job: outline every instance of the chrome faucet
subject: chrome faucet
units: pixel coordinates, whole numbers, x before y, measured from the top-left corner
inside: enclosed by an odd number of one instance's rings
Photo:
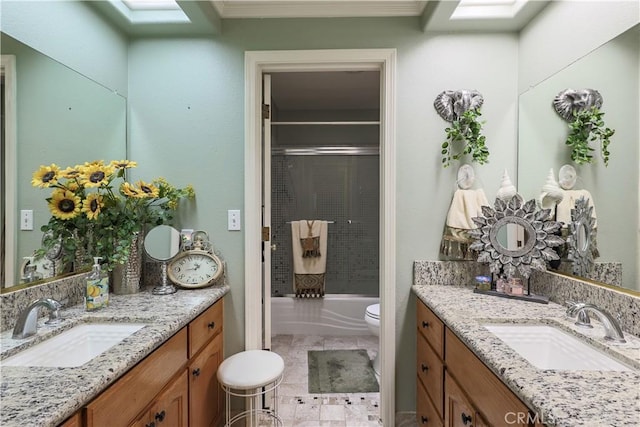
[[[38,307],[42,306],[47,307],[50,311],[49,320],[45,323],[49,324],[56,323],[60,321],[59,309],[63,306],[57,301],[50,298],[41,298],[34,301],[26,308],[21,312],[14,328],[12,337],[15,339],[23,339],[35,334],[37,331]]]
[[[625,343],[626,341],[621,328],[618,322],[614,317],[604,310],[592,304],[584,303],[579,303],[569,302],[569,306],[567,310],[567,315],[577,317],[576,325],[583,327],[592,327],[590,320],[589,313],[594,314],[603,325],[605,332],[605,339],[621,343]]]

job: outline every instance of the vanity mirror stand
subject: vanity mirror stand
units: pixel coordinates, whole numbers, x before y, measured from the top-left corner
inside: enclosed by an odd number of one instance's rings
[[[176,292],[177,288],[168,281],[167,266],[168,262],[176,256],[180,249],[180,235],[179,231],[172,227],[167,225],[159,225],[150,230],[145,238],[144,247],[146,254],[153,260],[161,263],[161,277],[160,284],[154,287],[152,291],[153,295],[168,295]]]
[[[546,262],[560,259],[554,248],[565,242],[558,234],[561,224],[555,221],[549,220],[550,209],[537,209],[535,199],[525,203],[519,194],[516,194],[507,201],[497,198],[493,207],[482,206],[482,216],[472,218],[477,227],[468,233],[476,240],[469,249],[478,252],[477,262],[488,263],[492,274],[492,288],[487,290],[475,288],[474,292],[492,295],[500,297],[530,301],[546,304],[550,301],[548,297],[531,294],[529,279],[532,270],[546,271]],[[494,276],[503,276],[509,279],[520,277],[527,280],[526,292],[522,289],[522,294],[496,291]]]

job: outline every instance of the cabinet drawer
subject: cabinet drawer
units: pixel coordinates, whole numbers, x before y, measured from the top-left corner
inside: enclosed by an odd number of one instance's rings
[[[529,413],[528,407],[479,359],[467,348],[465,344],[456,337],[454,333],[446,329],[446,364],[449,371],[455,380],[466,393],[473,404],[490,425],[504,425],[506,413],[522,414],[524,415]],[[514,426],[519,425],[514,422]]]
[[[418,378],[417,385],[417,410],[416,414],[417,418],[417,425],[421,427],[442,427],[443,425],[437,410],[433,405],[421,381]]]
[[[427,340],[441,359],[444,359],[444,324],[422,301],[418,300],[417,303],[417,327],[420,332]]]
[[[443,415],[443,404],[444,370],[442,362],[427,342],[425,338],[418,334],[417,347],[417,372],[419,380],[422,382],[428,394],[436,408],[441,418]]]
[[[193,357],[209,340],[222,331],[223,321],[223,301],[222,298],[201,314],[189,324],[189,358]]]
[[[181,367],[185,366],[187,359],[186,351],[187,339],[186,328],[183,328],[165,343],[134,367],[93,401],[86,406],[87,427],[100,426],[120,426],[129,425],[145,406],[149,404]]]

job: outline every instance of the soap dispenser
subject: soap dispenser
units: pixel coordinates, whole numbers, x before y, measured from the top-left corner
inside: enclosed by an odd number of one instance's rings
[[[34,262],[34,256],[23,257],[27,262],[24,268],[24,275],[21,280],[25,283],[30,283],[42,279],[42,275],[37,272],[37,267]]]
[[[102,271],[99,262],[103,257],[93,257],[94,260],[93,269],[86,281],[85,306],[87,311],[93,311],[108,306],[109,300],[109,280],[108,273]]]

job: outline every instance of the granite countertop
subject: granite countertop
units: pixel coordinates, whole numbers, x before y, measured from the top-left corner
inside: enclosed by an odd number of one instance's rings
[[[554,303],[542,304],[473,293],[473,289],[469,287],[434,285],[413,285],[412,290],[445,324],[451,330],[532,410],[544,424],[562,426],[640,426],[640,339],[625,332],[626,344],[614,344],[604,340],[604,330],[596,319],[592,319],[593,328],[585,330],[574,325],[574,320],[565,317],[565,307]],[[637,370],[624,372],[606,371],[574,371],[542,370],[535,367],[481,325],[485,323],[504,323],[543,323],[555,326],[580,337],[604,351],[615,356]]]
[[[153,295],[150,289],[131,295],[110,295],[110,306],[96,312],[86,312],[82,304],[61,310],[62,322],[57,325],[44,325],[46,318],[39,321],[37,336],[23,340],[11,339],[12,330],[0,333],[0,358],[4,359],[33,343],[83,322],[124,322],[143,323],[147,325],[91,361],[79,367],[67,368],[27,367],[9,367],[0,365],[0,423],[3,427],[46,426],[56,426],[74,413],[122,375],[229,291],[227,284],[194,290],[178,290],[175,294],[162,296]]]

